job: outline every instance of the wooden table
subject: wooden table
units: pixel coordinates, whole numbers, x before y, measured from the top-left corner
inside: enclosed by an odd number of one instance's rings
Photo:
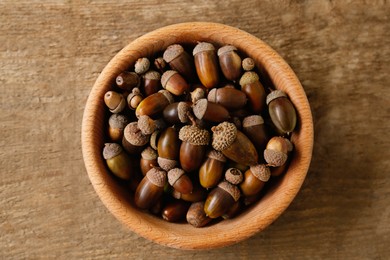
[[[390,255],[390,90],[390,4],[386,1],[248,1],[139,1],[82,1],[62,0],[20,1],[2,0],[0,4],[0,88],[1,92],[0,134],[0,259],[45,258],[77,259],[140,258],[259,259],[388,259]],[[222,249],[206,251],[183,251],[160,246],[142,238],[123,227],[108,211],[99,200],[88,179],[81,154],[80,135],[83,110],[90,89],[105,64],[126,44],[140,35],[165,25],[188,21],[210,21],[223,23],[240,28],[264,40],[275,49],[287,60],[301,80],[311,104],[315,123],[315,147],[310,171],[301,191],[286,212],[269,228],[244,242]]]

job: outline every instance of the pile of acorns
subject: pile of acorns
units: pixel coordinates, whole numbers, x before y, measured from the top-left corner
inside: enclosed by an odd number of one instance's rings
[[[110,142],[105,144],[103,155],[112,174],[129,183],[129,189],[133,192],[134,204],[139,208],[160,216],[169,222],[179,222],[184,220],[196,227],[200,227],[217,218],[232,218],[247,206],[260,198],[262,189],[271,176],[278,176],[285,171],[293,145],[288,139],[296,124],[296,110],[284,92],[279,90],[266,90],[260,81],[259,75],[254,71],[255,65],[253,59],[247,57],[243,60],[236,48],[230,45],[223,46],[217,51],[212,43],[200,42],[193,48],[193,56],[182,46],[178,44],[171,45],[163,52],[162,57],[142,57],[137,60],[133,71],[124,71],[116,77],[115,91],[108,91],[103,98],[111,114],[108,123],[108,135]]]

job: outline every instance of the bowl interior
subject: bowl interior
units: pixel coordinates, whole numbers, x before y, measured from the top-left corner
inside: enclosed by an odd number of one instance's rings
[[[92,184],[100,198],[113,215],[133,231],[140,235],[157,243],[171,247],[187,249],[206,249],[226,246],[243,240],[266,228],[286,209],[298,192],[304,180],[310,163],[313,143],[313,127],[312,118],[308,101],[303,89],[295,74],[283,59],[263,41],[239,29],[220,24],[210,23],[184,23],[161,28],[136,39],[119,52],[104,69],[91,90],[84,113],[82,128],[82,147],[84,160],[88,174]],[[203,228],[195,228],[188,224],[178,224],[170,223],[134,208],[129,197],[129,193],[115,181],[107,171],[102,155],[102,151],[104,144],[106,113],[103,97],[106,91],[111,90],[117,75],[122,71],[132,67],[139,57],[150,56],[165,49],[169,45],[176,43],[195,45],[197,41],[207,41],[219,45],[231,44],[237,47],[239,51],[254,59],[263,76],[277,88],[285,91],[293,102],[298,114],[298,123],[297,128],[292,137],[292,141],[295,147],[294,153],[287,172],[272,185],[258,203],[231,220],[225,220]]]

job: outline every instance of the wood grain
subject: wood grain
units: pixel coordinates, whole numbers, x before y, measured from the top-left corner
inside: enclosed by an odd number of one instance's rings
[[[390,6],[388,1],[242,1],[145,1],[141,2],[129,1],[16,1],[0,1],[0,93],[1,103],[0,126],[2,137],[0,141],[0,259],[43,258],[90,258],[97,259],[118,258],[186,258],[205,259],[221,257],[232,259],[306,258],[315,259],[387,259],[390,255],[390,208],[389,194],[390,143],[388,74],[390,61]],[[113,56],[130,41],[161,26],[188,21],[215,21],[240,28],[264,40],[287,60],[301,81],[308,96],[314,118],[315,134],[314,154],[309,173],[298,196],[277,221],[265,230],[244,242],[223,249],[187,252],[159,246],[129,231],[112,216],[100,201],[90,183],[82,160],[80,140],[82,116],[87,97],[99,73]]]

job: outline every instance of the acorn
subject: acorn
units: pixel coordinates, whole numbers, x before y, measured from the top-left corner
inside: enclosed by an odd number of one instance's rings
[[[205,200],[207,196],[207,192],[204,188],[199,185],[193,183],[193,191],[190,193],[183,194],[175,190],[172,191],[172,197],[176,198],[177,199],[181,199],[185,201],[192,202],[204,201]]]
[[[154,149],[155,150],[159,149],[158,148],[158,140],[161,134],[161,131],[159,130],[157,130],[153,132],[150,137],[150,147]]]
[[[164,187],[167,181],[166,171],[158,168],[153,168],[148,171],[138,186],[134,195],[134,199],[136,206],[142,209],[150,209],[153,205],[157,203],[162,196],[164,191]]]
[[[235,81],[239,79],[241,75],[241,65],[242,61],[240,56],[237,53],[237,48],[231,45],[226,45],[220,48],[219,48],[217,53],[219,60],[219,64],[221,68],[223,75],[224,73],[225,78],[231,81]]]
[[[156,69],[162,73],[164,72],[166,67],[166,63],[164,59],[162,58],[164,57],[157,57],[154,61],[154,65]]]
[[[106,161],[108,167],[111,172],[116,176],[122,179],[127,180],[131,179],[132,175],[134,175],[134,162],[125,152],[119,144],[115,143],[105,143],[105,147],[103,149],[103,156]]]
[[[199,100],[205,98],[205,90],[202,88],[198,87],[196,88],[190,93],[191,97],[191,101],[193,105],[194,104]]]
[[[139,88],[133,88],[131,93],[127,96],[127,103],[129,108],[133,110],[135,110],[141,102],[143,99],[143,97]]]
[[[163,59],[169,64],[172,69],[177,71],[184,77],[189,81],[195,81],[196,79],[194,63],[193,59],[189,53],[184,50],[184,49],[181,45],[177,44],[174,44],[167,47],[163,54]]]
[[[191,111],[191,107],[190,102],[176,102],[167,106],[163,111],[163,115],[164,119],[167,123],[172,125],[182,123],[189,123],[190,121],[188,117],[188,112]]]
[[[263,118],[259,115],[250,115],[252,116],[245,117],[242,122],[242,126],[243,126],[242,130],[245,135],[251,140],[257,150],[259,154],[263,152],[265,148],[268,141],[268,136],[266,130],[266,129]]]
[[[142,134],[141,130],[138,127],[138,122],[132,122],[127,125],[124,130],[124,133],[122,141],[123,148],[129,153],[132,154],[140,154],[149,140],[149,136],[147,135]]]
[[[193,188],[193,185],[191,180],[185,173],[185,171],[179,168],[175,168],[168,171],[168,181],[171,186],[177,191],[183,194],[187,194],[192,192]]]
[[[174,168],[178,165],[180,146],[180,141],[176,129],[172,127],[169,127],[162,132],[158,140],[158,158],[157,160],[160,167],[167,171],[168,171]]]
[[[195,125],[186,125],[180,129],[179,134],[179,139],[183,141],[180,147],[180,164],[185,172],[192,172],[198,169],[202,163],[208,145],[210,140],[210,135],[208,131],[200,128]]]
[[[253,59],[249,57],[248,57],[242,60],[242,68],[246,71],[250,71],[254,69],[255,65],[255,63]]]
[[[109,91],[105,93],[104,97],[104,101],[106,105],[111,113],[119,113],[123,111],[126,105],[126,101],[123,95],[114,91]]]
[[[137,73],[124,71],[125,72],[120,73],[116,78],[116,85],[120,88],[126,91],[132,91],[132,89],[137,88],[140,86],[140,78]]]
[[[241,171],[239,169],[235,168],[230,168],[226,170],[225,175],[225,180],[234,185],[236,185],[240,184],[243,180],[243,175]]]
[[[196,202],[192,203],[186,214],[186,219],[188,223],[197,228],[203,227],[204,226],[208,224],[212,219],[206,216],[206,214],[204,211],[204,201],[199,201],[201,202]]]
[[[291,157],[290,155],[293,150],[293,144],[287,139],[285,139],[288,148],[287,149],[288,151],[287,155],[288,157],[286,161],[283,165],[276,167],[272,167],[271,170],[271,176],[276,177],[281,175],[285,173],[289,164]]]
[[[276,136],[271,138],[268,142],[265,150],[264,151],[264,158],[268,165],[275,167],[281,166],[286,163],[288,156],[289,145],[286,140],[285,138]]]
[[[148,171],[154,167],[156,167],[158,166],[157,159],[157,152],[153,149],[150,147],[148,147],[144,149],[141,154],[140,165],[140,169],[143,175],[145,176]]]
[[[108,134],[111,140],[115,142],[121,141],[123,137],[123,132],[125,127],[129,122],[128,118],[126,116],[118,114],[113,114],[109,117],[108,124]]]
[[[162,87],[174,95],[179,96],[184,94],[188,92],[190,88],[189,84],[186,81],[177,71],[173,70],[167,70],[169,71],[165,71],[161,77],[161,81]]]
[[[204,120],[211,122],[214,122],[219,123],[227,120],[231,118],[227,109],[221,105],[214,103],[210,102],[206,99],[199,99],[193,107],[193,111],[195,116],[199,119]]]
[[[258,114],[262,112],[265,107],[266,103],[266,95],[265,90],[259,79],[259,77],[257,73],[250,71],[248,71],[243,74],[239,82],[241,86],[241,90],[247,95],[250,107],[253,113]]]
[[[166,201],[163,195],[150,209],[149,207],[149,212],[153,214],[153,215],[160,216],[161,216],[163,208],[165,207]]]
[[[174,201],[169,201],[162,210],[162,214],[161,215],[163,219],[169,222],[179,222],[185,219],[186,217],[187,212],[190,206],[190,203],[182,200],[172,200]]]
[[[158,92],[161,88],[161,75],[160,73],[156,71],[151,70],[147,72],[142,76],[143,86],[143,91],[146,97]]]
[[[193,54],[194,58],[196,71],[201,83],[207,88],[213,88],[217,86],[219,82],[219,69],[217,56],[215,52],[215,48],[212,43],[203,42],[199,42],[193,50]]]
[[[223,175],[224,166],[226,161],[226,158],[222,153],[215,150],[211,150],[207,155],[208,158],[204,161],[199,170],[199,179],[201,186],[208,189],[214,187],[220,182]]]
[[[294,129],[296,125],[297,118],[296,111],[293,105],[286,95],[286,93],[280,90],[273,90],[267,97],[266,102],[268,106],[268,110],[272,121],[276,128],[282,132],[287,134],[291,133]]]
[[[150,62],[148,58],[144,57],[137,59],[136,63],[135,61],[134,69],[135,73],[140,74],[138,75],[143,74],[149,70],[150,66]]]
[[[224,107],[229,110],[234,110],[243,108],[246,105],[247,101],[247,97],[245,93],[237,89],[230,87],[224,87],[222,88],[215,88],[211,89],[207,97],[208,101],[218,104],[222,105]]]
[[[269,180],[271,173],[269,167],[263,164],[257,164],[259,165],[252,166],[245,172],[244,181],[240,184],[240,188],[244,196],[251,196],[257,194],[263,187],[265,183]]]
[[[241,131],[237,130],[236,126],[232,123],[224,122],[220,124],[211,128],[213,133],[212,138],[212,145],[215,150],[220,151],[228,158],[240,164],[245,165],[253,165],[257,164],[258,159],[258,155],[256,150],[253,144]]]
[[[226,219],[230,219],[236,216],[242,208],[242,202],[239,200],[238,200],[229,208],[227,212],[225,212],[222,216],[222,218],[226,220]]]
[[[147,115],[151,117],[155,116],[162,112],[166,106],[174,102],[174,99],[172,95],[169,91],[165,90],[161,90],[149,96],[142,100],[140,104],[137,106],[136,111],[136,116],[138,117],[142,115]]]
[[[219,182],[218,186],[213,189],[209,194],[205,202],[204,209],[207,216],[211,218],[217,218],[221,216],[225,213],[239,200],[240,196],[240,191],[238,187],[226,181],[224,181],[220,183]]]
[[[150,118],[150,117],[146,115],[141,115],[143,116],[139,116],[137,125],[138,127],[141,131],[143,135],[149,135],[153,133],[156,129],[157,128],[156,121],[158,120],[154,120]]]

